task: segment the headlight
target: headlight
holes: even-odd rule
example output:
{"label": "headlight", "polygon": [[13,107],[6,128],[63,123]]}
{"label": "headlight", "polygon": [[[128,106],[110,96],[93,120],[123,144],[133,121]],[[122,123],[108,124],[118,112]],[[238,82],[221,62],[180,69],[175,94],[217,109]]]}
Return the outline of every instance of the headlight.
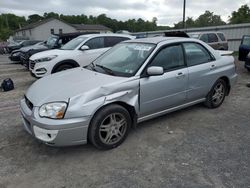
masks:
{"label": "headlight", "polygon": [[54,119],[61,119],[63,118],[66,111],[67,105],[67,103],[63,102],[52,102],[54,103],[49,103],[42,105],[39,109],[39,115],[42,117],[46,117]]}
{"label": "headlight", "polygon": [[19,52],[15,52],[17,53],[13,53],[13,56],[17,56],[21,53]]}
{"label": "headlight", "polygon": [[52,55],[47,57],[36,59],[33,61],[37,63],[38,62],[43,62],[50,61],[58,56],[56,55]]}

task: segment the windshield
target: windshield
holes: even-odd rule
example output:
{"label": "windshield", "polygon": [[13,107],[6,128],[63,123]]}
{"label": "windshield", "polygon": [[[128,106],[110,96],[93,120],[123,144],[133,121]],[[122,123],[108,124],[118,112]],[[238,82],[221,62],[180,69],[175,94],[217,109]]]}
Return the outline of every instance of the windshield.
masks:
{"label": "windshield", "polygon": [[65,44],[61,49],[64,50],[72,50],[76,49],[77,46],[81,44],[81,43],[87,39],[87,37],[78,37],[74,39]]}
{"label": "windshield", "polygon": [[147,58],[153,50],[155,46],[154,44],[140,43],[121,43],[112,48],[103,55],[93,62],[93,65],[95,65],[95,69],[100,69],[107,70],[104,72],[110,73],[110,71],[113,75],[129,77],[134,75]]}
{"label": "windshield", "polygon": [[47,43],[46,41],[47,46],[51,48],[55,46],[56,42],[58,39],[58,37],[54,36],[52,36],[48,38]]}

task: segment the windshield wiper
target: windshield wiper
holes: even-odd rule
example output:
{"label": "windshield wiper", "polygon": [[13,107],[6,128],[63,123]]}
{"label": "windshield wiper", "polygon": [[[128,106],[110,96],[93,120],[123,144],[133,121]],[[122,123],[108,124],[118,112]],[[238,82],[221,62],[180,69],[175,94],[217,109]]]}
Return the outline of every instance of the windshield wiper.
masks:
{"label": "windshield wiper", "polygon": [[[95,64],[96,67],[100,67],[101,68],[106,72],[111,75],[115,75],[113,71],[113,70],[110,69],[101,65],[97,64]],[[94,64],[93,63],[93,65],[94,65]]]}

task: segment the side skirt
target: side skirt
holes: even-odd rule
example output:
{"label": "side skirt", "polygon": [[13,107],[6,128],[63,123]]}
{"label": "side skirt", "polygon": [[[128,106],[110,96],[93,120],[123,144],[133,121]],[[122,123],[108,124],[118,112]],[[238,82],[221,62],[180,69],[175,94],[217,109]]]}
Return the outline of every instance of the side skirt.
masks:
{"label": "side skirt", "polygon": [[182,109],[193,105],[196,104],[203,102],[207,99],[204,98],[202,99],[197,100],[187,103],[171,108],[158,112],[148,115],[138,118],[137,123],[138,123],[151,119],[156,117],[161,116],[168,113]]}

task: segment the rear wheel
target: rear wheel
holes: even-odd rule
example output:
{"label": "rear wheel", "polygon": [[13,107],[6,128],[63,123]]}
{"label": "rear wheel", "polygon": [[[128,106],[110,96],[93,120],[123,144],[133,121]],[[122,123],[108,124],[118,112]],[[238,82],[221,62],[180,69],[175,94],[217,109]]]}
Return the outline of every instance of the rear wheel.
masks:
{"label": "rear wheel", "polygon": [[70,64],[64,64],[62,65],[61,65],[55,69],[57,70],[54,71],[54,73],[66,70],[73,68],[75,67]]}
{"label": "rear wheel", "polygon": [[227,90],[227,86],[225,81],[222,79],[218,79],[220,80],[217,80],[208,94],[206,99],[205,104],[208,108],[216,108],[220,106],[223,102],[225,98]]}
{"label": "rear wheel", "polygon": [[90,125],[88,135],[90,141],[96,148],[101,149],[110,149],[114,148],[118,146],[125,140],[127,136],[132,123],[131,118],[129,113],[126,109],[119,105],[110,105],[103,108],[99,111],[97,113],[93,118]]}

